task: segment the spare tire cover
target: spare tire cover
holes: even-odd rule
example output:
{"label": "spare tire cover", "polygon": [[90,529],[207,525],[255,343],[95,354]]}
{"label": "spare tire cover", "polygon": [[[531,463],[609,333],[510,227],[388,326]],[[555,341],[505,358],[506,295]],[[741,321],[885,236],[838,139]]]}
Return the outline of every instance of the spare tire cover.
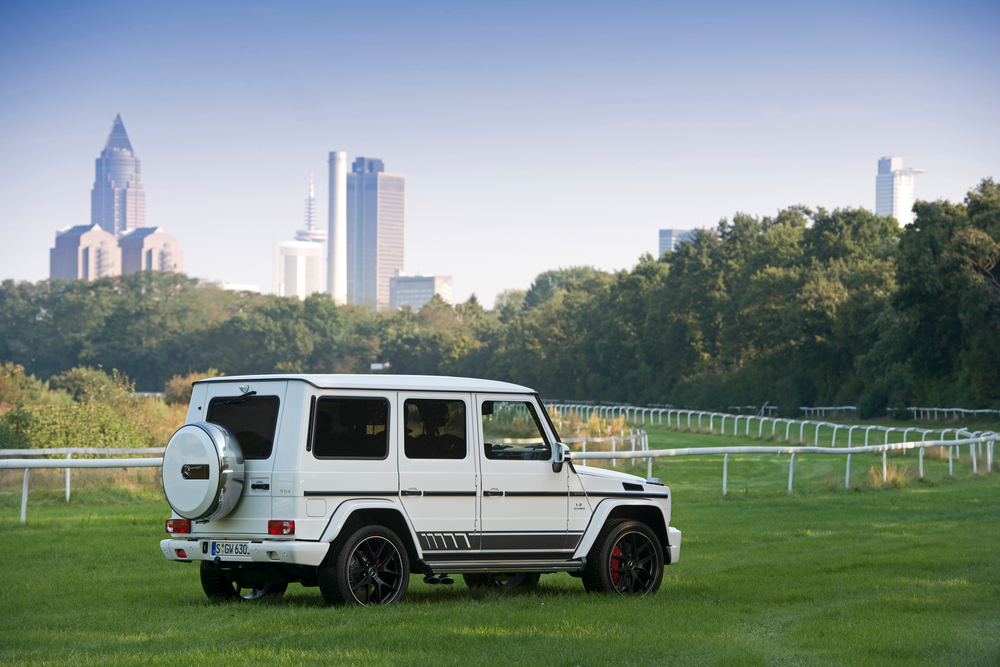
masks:
{"label": "spare tire cover", "polygon": [[162,477],[164,491],[171,508],[182,517],[193,520],[222,518],[231,512],[240,499],[244,483],[244,459],[237,439],[229,429],[219,424],[204,422],[185,424],[173,434],[166,447],[163,458]]}

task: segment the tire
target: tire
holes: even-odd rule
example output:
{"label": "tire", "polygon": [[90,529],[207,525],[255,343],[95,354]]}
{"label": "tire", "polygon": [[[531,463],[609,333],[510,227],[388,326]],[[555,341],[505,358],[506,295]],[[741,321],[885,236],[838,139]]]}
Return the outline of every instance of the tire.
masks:
{"label": "tire", "polygon": [[318,580],[320,589],[325,601],[330,604],[352,604],[366,606],[392,604],[404,599],[408,585],[410,573],[408,554],[399,537],[392,531],[382,526],[371,525],[358,528],[335,542],[320,568]]}
{"label": "tire", "polygon": [[268,582],[264,583],[257,583],[242,587],[229,580],[225,575],[217,569],[212,561],[202,561],[200,567],[200,577],[203,590],[208,598],[214,601],[247,600],[257,600],[267,597],[281,597],[287,589],[287,583]]}
{"label": "tire", "polygon": [[538,582],[541,574],[530,572],[516,572],[514,573],[491,573],[487,574],[471,573],[464,574],[463,578],[468,588],[496,588],[506,590],[515,590],[522,591],[532,589]]}
{"label": "tire", "polygon": [[588,556],[588,563],[582,577],[587,592],[616,593],[622,595],[645,595],[655,593],[662,582],[664,563],[662,547],[656,534],[645,524],[630,520],[617,520],[606,524]]}

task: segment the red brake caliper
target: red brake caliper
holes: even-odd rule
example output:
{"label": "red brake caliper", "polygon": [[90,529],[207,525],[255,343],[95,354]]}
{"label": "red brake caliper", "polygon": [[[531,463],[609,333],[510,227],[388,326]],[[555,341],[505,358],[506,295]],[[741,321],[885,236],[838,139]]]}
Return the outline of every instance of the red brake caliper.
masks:
{"label": "red brake caliper", "polygon": [[611,577],[614,584],[618,584],[619,573],[615,571],[619,568],[619,562],[618,558],[622,555],[619,545],[615,545],[612,552],[612,557],[610,560]]}

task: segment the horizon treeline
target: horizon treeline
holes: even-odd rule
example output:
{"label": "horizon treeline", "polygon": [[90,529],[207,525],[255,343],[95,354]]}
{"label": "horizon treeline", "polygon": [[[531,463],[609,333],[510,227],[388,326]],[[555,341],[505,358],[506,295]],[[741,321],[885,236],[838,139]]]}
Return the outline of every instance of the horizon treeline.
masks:
{"label": "horizon treeline", "polygon": [[436,299],[419,310],[376,313],[365,307],[335,305],[327,295],[317,294],[304,299],[234,292],[179,274],[146,272],[92,281],[3,282],[0,286],[0,361],[15,362],[42,380],[82,365],[119,370],[141,391],[161,391],[173,376],[215,369],[227,375],[258,373],[367,373],[372,362],[389,362],[392,373],[461,375],[509,381],[533,387],[545,397],[713,408],[770,403],[789,415],[806,405],[858,405],[864,417],[884,414],[886,409],[913,405],[1000,408],[1000,184],[986,178],[960,202],[917,202],[914,223],[901,229],[894,219],[859,209],[824,210],[793,206],[763,218],[738,213],[657,260],[646,254],[633,269],[610,273],[583,266],[542,272],[528,290],[509,290],[498,296],[493,310],[485,310],[475,297],[452,307]]}

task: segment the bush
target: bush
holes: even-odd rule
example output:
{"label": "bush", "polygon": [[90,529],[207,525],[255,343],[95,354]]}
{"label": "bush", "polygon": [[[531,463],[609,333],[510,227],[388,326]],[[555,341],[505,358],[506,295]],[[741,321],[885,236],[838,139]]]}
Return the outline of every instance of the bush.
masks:
{"label": "bush", "polygon": [[165,402],[169,405],[182,405],[187,406],[190,400],[193,383],[199,380],[215,377],[220,377],[224,374],[214,368],[210,368],[205,373],[195,372],[191,372],[185,375],[174,375],[165,385]]}

